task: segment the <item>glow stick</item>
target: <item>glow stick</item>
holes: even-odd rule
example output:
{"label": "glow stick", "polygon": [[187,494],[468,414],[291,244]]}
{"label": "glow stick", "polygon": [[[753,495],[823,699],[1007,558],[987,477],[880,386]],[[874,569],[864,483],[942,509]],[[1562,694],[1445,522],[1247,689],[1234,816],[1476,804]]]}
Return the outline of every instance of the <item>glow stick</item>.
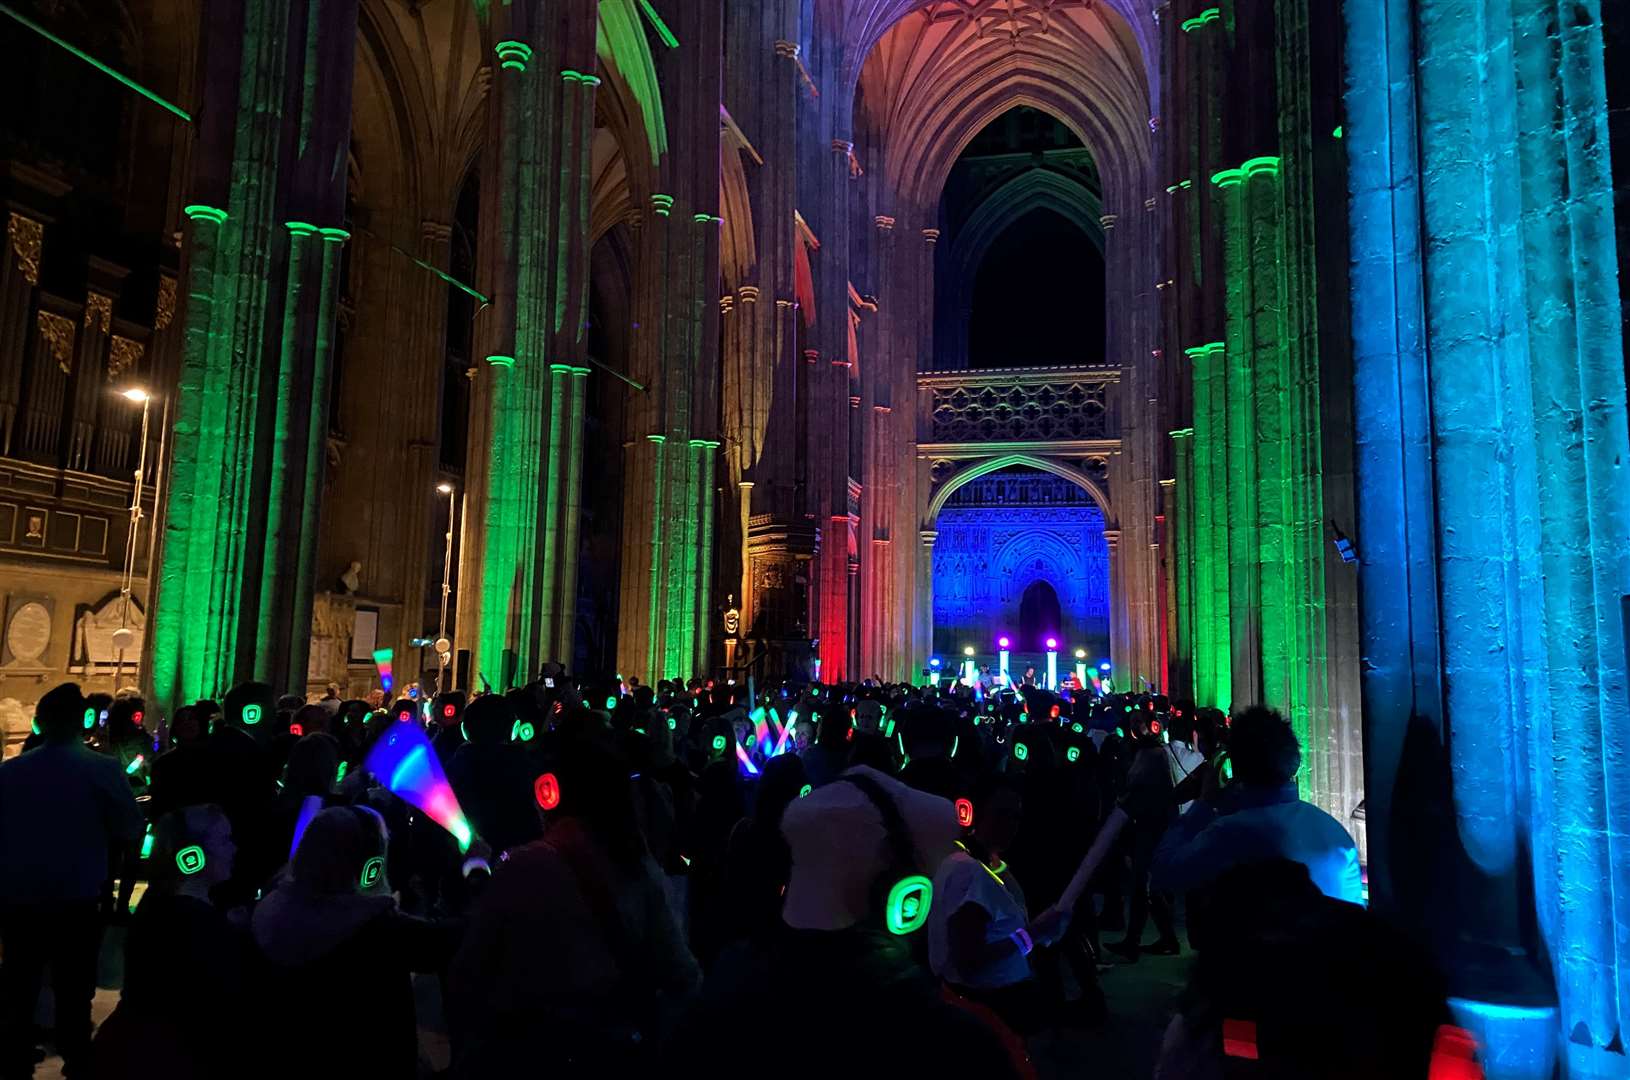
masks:
{"label": "glow stick", "polygon": [[370,751],[365,762],[367,769],[382,780],[387,789],[425,814],[452,834],[458,842],[461,852],[467,851],[473,839],[473,832],[422,729],[414,724],[392,724]]}
{"label": "glow stick", "polygon": [[1120,833],[1129,819],[1125,811],[1118,806],[1101,829],[1072,879],[1052,909],[1066,914],[1072,911],[1089,882],[1109,853]]}
{"label": "glow stick", "polygon": [[303,836],[311,822],[322,809],[322,797],[315,795],[308,795],[302,801],[301,809],[296,822],[288,858],[292,860]]}
{"label": "glow stick", "polygon": [[792,710],[789,714],[787,725],[783,728],[772,755],[777,756],[784,752],[797,720],[797,712]]}
{"label": "glow stick", "polygon": [[749,758],[744,748],[738,743],[735,748],[739,762],[745,767],[749,776],[757,776],[759,771]]}
{"label": "glow stick", "polygon": [[135,775],[143,765],[144,761],[144,755],[138,754],[127,766],[125,770],[127,775]]}
{"label": "glow stick", "polygon": [[383,689],[388,692],[392,689],[393,683],[392,669],[393,651],[388,648],[373,651],[373,658],[379,673]]}

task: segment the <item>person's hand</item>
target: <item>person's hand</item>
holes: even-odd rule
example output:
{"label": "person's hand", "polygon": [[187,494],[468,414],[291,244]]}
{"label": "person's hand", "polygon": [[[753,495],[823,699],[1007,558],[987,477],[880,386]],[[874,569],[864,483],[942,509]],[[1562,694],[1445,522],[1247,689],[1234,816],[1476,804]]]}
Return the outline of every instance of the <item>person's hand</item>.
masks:
{"label": "person's hand", "polygon": [[1068,928],[1070,917],[1069,913],[1050,907],[1031,923],[1028,930],[1035,943],[1041,946],[1051,946],[1061,940]]}

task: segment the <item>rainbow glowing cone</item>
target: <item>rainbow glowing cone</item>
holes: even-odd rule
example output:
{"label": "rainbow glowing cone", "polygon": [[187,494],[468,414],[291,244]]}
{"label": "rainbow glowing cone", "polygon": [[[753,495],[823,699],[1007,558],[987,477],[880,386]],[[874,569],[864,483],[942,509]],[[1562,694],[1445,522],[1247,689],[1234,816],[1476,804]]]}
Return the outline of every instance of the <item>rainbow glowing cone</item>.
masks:
{"label": "rainbow glowing cone", "polygon": [[367,754],[365,765],[391,792],[425,814],[453,835],[462,851],[467,851],[473,839],[473,833],[424,731],[416,724],[392,724]]}
{"label": "rainbow glowing cone", "polygon": [[389,693],[393,687],[392,663],[393,659],[393,651],[387,648],[374,651],[373,658],[379,673],[383,690]]}

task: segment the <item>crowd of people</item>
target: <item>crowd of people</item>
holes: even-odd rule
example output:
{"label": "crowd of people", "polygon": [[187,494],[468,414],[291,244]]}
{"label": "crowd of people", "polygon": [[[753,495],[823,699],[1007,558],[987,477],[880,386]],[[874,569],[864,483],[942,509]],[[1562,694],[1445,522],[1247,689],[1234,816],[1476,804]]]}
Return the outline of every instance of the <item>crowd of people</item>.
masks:
{"label": "crowd of people", "polygon": [[[533,684],[504,693],[306,702],[252,682],[153,720],[136,696],[86,697],[71,683],[45,693],[24,752],[0,766],[0,1080],[29,1076],[51,1045],[74,1077],[419,1076],[427,1069],[419,1035],[431,1000],[457,1077],[625,1075],[651,1067],[688,1074],[1034,1076],[1028,1038],[1103,1023],[1107,966],[1193,950],[1192,981],[1166,1031],[1157,1077],[1422,1077],[1451,1044],[1443,990],[1428,960],[1366,910],[1357,850],[1343,825],[1297,796],[1301,752],[1290,724],[1266,708],[1225,715],[1166,697],[957,684],[902,685],[572,679],[553,665]],[[457,838],[368,765],[370,748],[403,723],[422,727],[474,836]],[[101,942],[109,924],[126,924],[120,1003],[93,1035],[91,1013]],[[49,1026],[40,1003],[49,972]]]}

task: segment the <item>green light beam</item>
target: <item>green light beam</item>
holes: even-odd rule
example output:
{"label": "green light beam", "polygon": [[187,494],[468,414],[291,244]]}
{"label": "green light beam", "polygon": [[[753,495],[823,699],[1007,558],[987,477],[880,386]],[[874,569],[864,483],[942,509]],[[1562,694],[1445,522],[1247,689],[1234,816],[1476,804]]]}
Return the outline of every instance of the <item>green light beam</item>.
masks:
{"label": "green light beam", "polygon": [[668,48],[677,48],[680,43],[654,8],[649,0],[638,0],[639,6],[661,40]]}
{"label": "green light beam", "polygon": [[63,39],[4,3],[0,3],[0,12],[8,16],[144,97],[164,108],[186,122],[191,123],[192,119],[189,113],[130,78]]}
{"label": "green light beam", "polygon": [[485,305],[490,305],[491,299],[467,284],[414,255],[410,252],[373,232],[359,226],[356,230],[384,244],[392,250],[406,257],[419,266]]}

